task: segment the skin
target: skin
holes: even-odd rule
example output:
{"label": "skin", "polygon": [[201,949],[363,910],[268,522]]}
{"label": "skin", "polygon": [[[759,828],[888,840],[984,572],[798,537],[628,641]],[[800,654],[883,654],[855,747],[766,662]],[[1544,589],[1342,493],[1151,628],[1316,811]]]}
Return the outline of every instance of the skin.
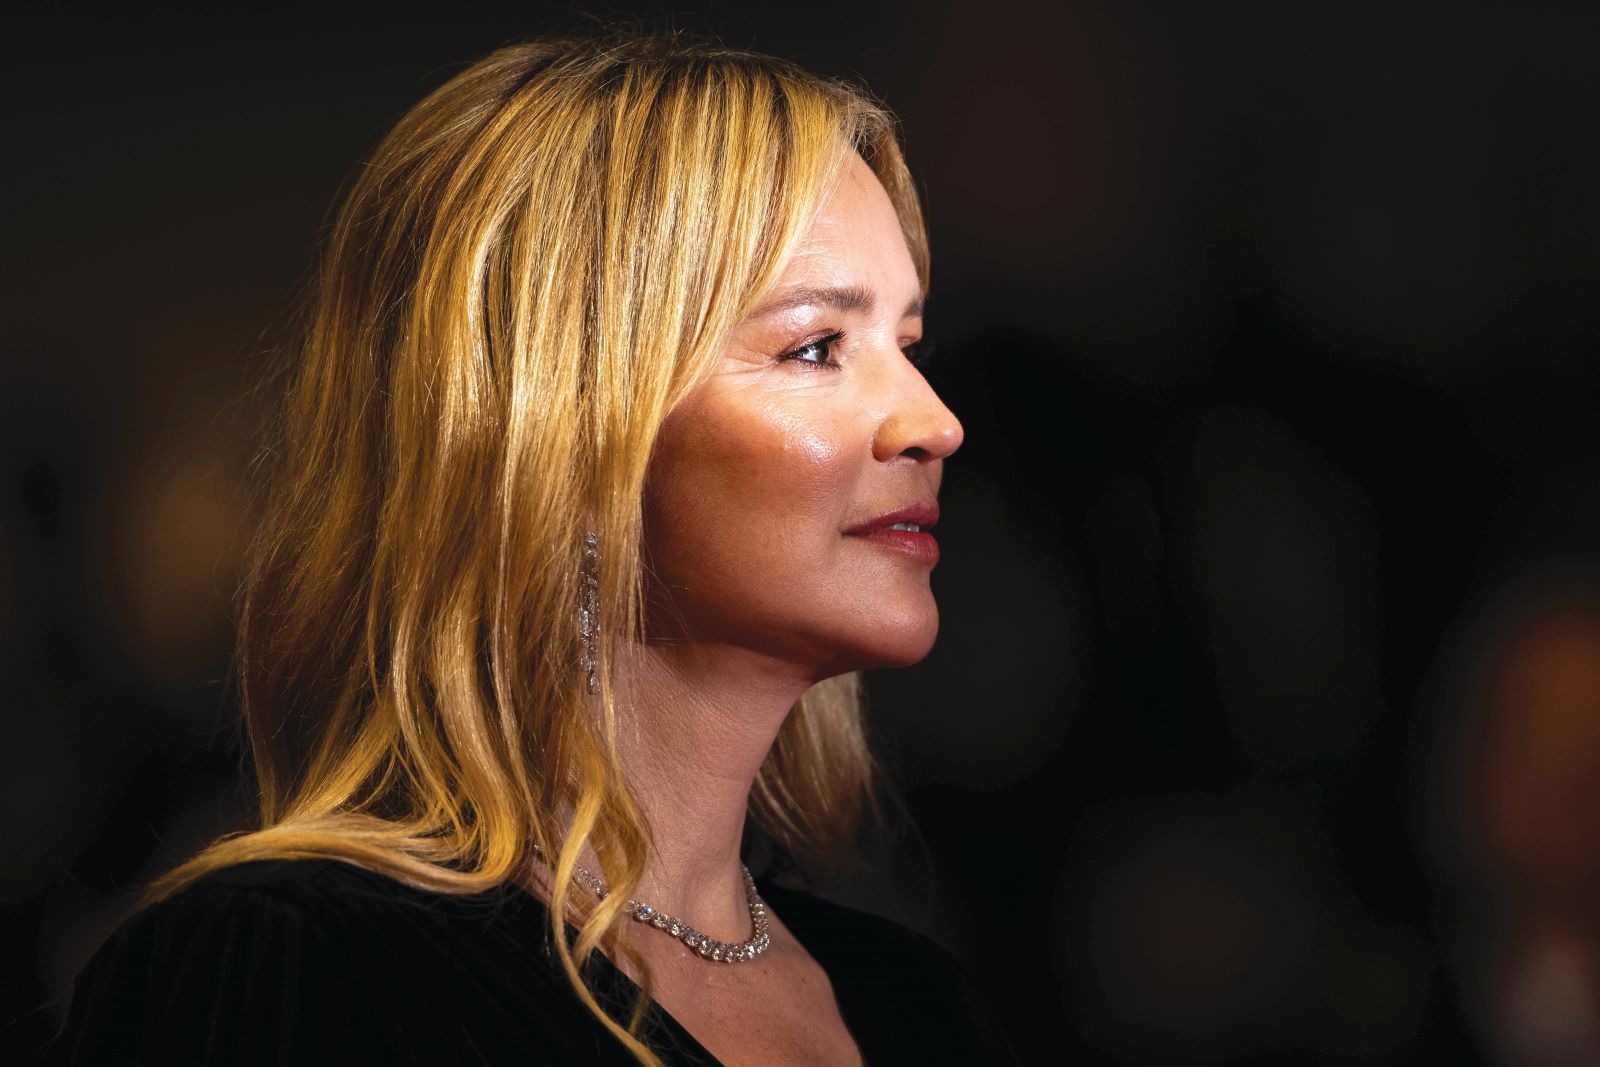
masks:
{"label": "skin", "polygon": [[[936,501],[945,460],[961,443],[962,427],[907,357],[922,335],[920,283],[891,202],[867,164],[853,157],[763,305],[736,327],[714,372],[670,414],[657,443],[646,489],[646,537],[653,577],[650,638],[619,671],[623,765],[652,829],[654,849],[636,896],[720,939],[737,943],[750,934],[740,871],[740,839],[752,782],[792,705],[815,681],[858,668],[912,664],[930,651],[939,625],[928,564],[845,532],[904,505]],[[657,1001],[726,1064],[855,1064],[861,1058],[841,1019],[826,974],[774,914],[771,949],[755,962],[710,966],[661,934],[628,924],[625,934],[651,965]],[[799,291],[853,287],[872,298],[846,310],[816,298],[774,309]],[[840,330],[841,342],[815,343]]]}
{"label": "skin", "polygon": [[[790,665],[810,682],[858,668],[913,663],[927,655],[937,631],[938,614],[925,565],[911,564],[843,531],[911,503],[936,501],[944,459],[961,443],[961,427],[906,356],[922,335],[920,286],[889,198],[859,156],[789,263],[772,297],[736,328],[718,369],[668,417],[657,446],[646,496],[646,541],[655,573],[673,609],[652,621],[658,638],[737,647]],[[874,299],[871,309],[838,310],[813,301],[789,309],[781,306],[799,290],[863,288]],[[842,330],[840,341],[818,343]]]}

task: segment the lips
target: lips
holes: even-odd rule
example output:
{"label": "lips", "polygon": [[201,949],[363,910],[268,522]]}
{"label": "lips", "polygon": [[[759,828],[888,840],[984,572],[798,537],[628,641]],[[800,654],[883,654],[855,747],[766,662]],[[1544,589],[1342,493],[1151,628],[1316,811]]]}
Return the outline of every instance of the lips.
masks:
{"label": "lips", "polygon": [[937,563],[939,556],[939,545],[929,530],[939,519],[937,504],[912,504],[878,517],[845,532],[849,536],[856,537],[914,565],[932,567]]}
{"label": "lips", "polygon": [[913,524],[924,532],[936,524],[939,518],[939,509],[936,503],[919,503],[907,506],[880,516],[844,532],[849,535],[864,536],[887,529],[897,524]]}

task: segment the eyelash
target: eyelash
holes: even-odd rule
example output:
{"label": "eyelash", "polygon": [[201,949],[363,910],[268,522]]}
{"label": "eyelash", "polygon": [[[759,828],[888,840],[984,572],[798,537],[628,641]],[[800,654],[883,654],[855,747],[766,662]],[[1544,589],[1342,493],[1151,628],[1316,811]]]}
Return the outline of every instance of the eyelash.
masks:
{"label": "eyelash", "polygon": [[[832,360],[831,347],[845,340],[845,332],[840,330],[807,343],[779,357],[780,362],[794,362],[804,364],[815,369],[826,368],[832,370],[841,369],[840,365]],[[933,353],[933,343],[925,338],[912,343],[902,350],[909,362],[919,370],[927,364]],[[830,361],[824,362],[799,358],[801,354],[820,347]]]}

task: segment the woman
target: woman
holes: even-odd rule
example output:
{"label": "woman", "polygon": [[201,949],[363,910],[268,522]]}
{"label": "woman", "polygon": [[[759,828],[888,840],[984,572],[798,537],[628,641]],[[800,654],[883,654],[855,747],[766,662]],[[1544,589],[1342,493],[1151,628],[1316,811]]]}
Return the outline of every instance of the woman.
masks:
{"label": "woman", "polygon": [[918,661],[933,643],[938,617],[929,586],[941,467],[962,433],[915,367],[928,265],[923,225],[889,116],[858,91],[765,57],[669,36],[553,39],[502,49],[463,72],[408,113],[361,170],[334,224],[301,356],[288,388],[275,492],[245,580],[238,662],[243,708],[261,793],[260,830],[224,839],[165,877],[83,972],[57,1052],[68,1059],[164,1062],[584,1062],[822,1064],[1003,1058],[1003,1044],[948,958],[893,925],[750,880],[739,856],[747,819],[797,861],[834,856],[849,843],[872,783],[855,671]]}

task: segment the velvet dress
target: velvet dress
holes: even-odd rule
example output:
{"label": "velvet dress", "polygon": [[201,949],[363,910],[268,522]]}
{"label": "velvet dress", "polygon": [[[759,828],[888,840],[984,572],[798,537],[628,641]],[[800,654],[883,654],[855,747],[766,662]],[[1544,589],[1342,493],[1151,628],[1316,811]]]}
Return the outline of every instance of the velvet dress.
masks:
{"label": "velvet dress", "polygon": [[[339,860],[265,860],[216,871],[122,923],[78,976],[67,1020],[45,1057],[59,1063],[220,1064],[632,1064],[637,1063],[579,1002],[550,947],[549,916],[542,901],[513,886],[467,896],[425,892]],[[829,975],[841,1013],[868,1064],[1015,1063],[1003,1032],[959,963],[931,942],[887,920],[764,883],[762,897]],[[719,1062],[664,1010],[652,1003],[642,1036],[668,1065],[713,1065]],[[593,953],[583,971],[599,999],[623,1019],[638,987],[601,954]]]}

